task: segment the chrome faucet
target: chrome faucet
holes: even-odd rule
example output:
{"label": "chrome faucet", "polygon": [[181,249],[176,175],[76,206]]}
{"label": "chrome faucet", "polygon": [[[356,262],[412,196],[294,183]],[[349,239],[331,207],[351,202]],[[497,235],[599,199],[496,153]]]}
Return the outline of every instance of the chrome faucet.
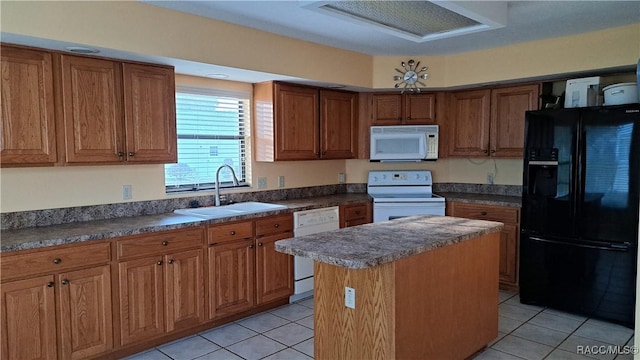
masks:
{"label": "chrome faucet", "polygon": [[215,206],[219,206],[221,205],[220,200],[220,188],[219,175],[222,168],[226,167],[230,169],[232,174],[234,187],[235,186],[239,186],[239,182],[233,169],[230,165],[224,164],[218,168],[216,172],[215,185]]}

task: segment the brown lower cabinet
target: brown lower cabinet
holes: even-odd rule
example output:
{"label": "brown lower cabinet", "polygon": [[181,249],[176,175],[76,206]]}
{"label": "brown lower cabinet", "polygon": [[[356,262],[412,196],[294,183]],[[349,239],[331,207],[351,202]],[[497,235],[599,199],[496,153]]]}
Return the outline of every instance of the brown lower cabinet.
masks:
{"label": "brown lower cabinet", "polygon": [[293,256],[274,251],[275,241],[293,236],[293,219],[291,213],[203,227],[195,227],[128,236],[82,244],[75,244],[0,254],[0,330],[2,359],[65,359],[118,358],[272,307],[286,303],[293,292]]}
{"label": "brown lower cabinet", "polygon": [[79,359],[90,358],[111,351],[114,345],[113,334],[110,259],[110,245],[107,241],[96,244],[65,246],[50,250],[11,253],[2,256],[0,265],[2,270],[1,299],[1,320],[2,345],[0,359]]}
{"label": "brown lower cabinet", "polygon": [[340,228],[342,228],[360,225],[370,223],[372,222],[372,206],[371,202],[363,202],[365,203],[360,203],[345,205],[339,207]]}
{"label": "brown lower cabinet", "polygon": [[500,288],[507,290],[518,290],[518,274],[519,234],[519,220],[520,212],[519,208],[512,207],[456,202],[447,202],[447,215],[472,219],[496,221],[504,223],[500,238],[500,258],[499,268]]}
{"label": "brown lower cabinet", "polygon": [[166,333],[195,326],[204,321],[204,310],[203,245],[204,233],[202,228],[186,229],[133,236],[116,241],[116,245],[119,261],[117,267],[119,298],[120,344],[125,345],[160,336]]}
{"label": "brown lower cabinet", "polygon": [[259,305],[289,297],[293,292],[293,260],[292,256],[276,252],[274,247],[277,240],[293,237],[293,219],[291,214],[253,220],[241,221],[229,224],[208,226],[209,254],[208,270],[209,282],[209,319],[218,319],[243,312]]}

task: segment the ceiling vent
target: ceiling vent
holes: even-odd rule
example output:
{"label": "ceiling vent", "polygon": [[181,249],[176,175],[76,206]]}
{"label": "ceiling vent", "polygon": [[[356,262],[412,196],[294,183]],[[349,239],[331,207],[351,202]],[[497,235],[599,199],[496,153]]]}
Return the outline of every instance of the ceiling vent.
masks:
{"label": "ceiling vent", "polygon": [[506,23],[507,13],[507,1],[399,1],[377,0],[357,0],[355,1],[299,1],[303,7],[350,22],[370,27],[373,29],[416,42],[422,42],[504,27]]}

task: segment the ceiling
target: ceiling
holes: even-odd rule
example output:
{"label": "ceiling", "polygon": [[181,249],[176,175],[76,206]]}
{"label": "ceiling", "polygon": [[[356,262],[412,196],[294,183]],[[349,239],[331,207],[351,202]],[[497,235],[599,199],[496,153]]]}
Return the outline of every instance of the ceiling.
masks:
{"label": "ceiling", "polygon": [[[408,56],[452,54],[542,39],[594,31],[640,22],[640,1],[440,1],[435,4],[460,13],[496,25],[492,29],[425,41],[408,38],[371,25],[345,20],[345,17],[329,16],[313,8],[333,1],[298,0],[280,1],[267,0],[257,1],[212,1],[162,0],[158,1],[138,0],[147,4],[215,19],[311,42],[372,55],[386,56]],[[102,56],[139,61],[156,62],[175,66],[177,73],[200,76],[217,73],[225,74],[231,80],[253,83],[271,80],[281,80],[327,87],[335,85],[277,74],[271,74],[224,66],[127,52],[114,49],[95,47]],[[86,45],[94,47],[89,44],[75,44],[2,32],[0,41],[63,51],[68,46]],[[362,89],[346,87],[351,90],[357,91]]]}
{"label": "ceiling", "polygon": [[[402,56],[451,54],[536,40],[595,31],[640,22],[640,1],[440,1],[435,3],[462,13],[486,17],[504,11],[501,27],[428,41],[418,42],[395,35],[366,23],[350,21],[348,17],[329,16],[325,13],[316,10],[313,5],[332,3],[328,1],[291,0],[287,1],[148,1],[143,2],[169,9],[211,18],[298,39],[372,55]],[[408,17],[407,13],[399,15]]]}

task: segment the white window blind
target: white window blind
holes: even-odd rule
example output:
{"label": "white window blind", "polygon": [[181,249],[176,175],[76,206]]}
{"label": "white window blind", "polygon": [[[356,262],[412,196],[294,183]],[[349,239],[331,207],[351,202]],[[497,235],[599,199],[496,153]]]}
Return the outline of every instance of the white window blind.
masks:
{"label": "white window blind", "polygon": [[[210,189],[214,188],[216,170],[223,165],[231,165],[241,185],[246,185],[247,164],[246,159],[246,147],[248,139],[249,109],[249,94],[178,86],[176,93],[176,113],[178,164],[165,164],[165,182],[167,192]],[[232,174],[227,168],[223,168],[220,173],[221,187],[232,185]]]}

